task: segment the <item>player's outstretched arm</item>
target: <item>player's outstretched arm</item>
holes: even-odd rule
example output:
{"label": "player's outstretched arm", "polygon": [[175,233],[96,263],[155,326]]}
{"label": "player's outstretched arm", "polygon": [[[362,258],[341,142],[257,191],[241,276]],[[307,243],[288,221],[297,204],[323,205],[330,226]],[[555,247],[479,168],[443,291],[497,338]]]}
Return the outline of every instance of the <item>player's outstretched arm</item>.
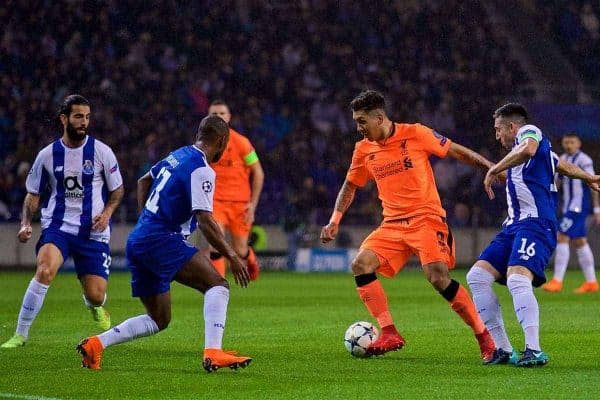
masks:
{"label": "player's outstretched arm", "polygon": [[502,173],[508,169],[526,162],[534,156],[540,144],[535,139],[527,138],[514,148],[501,160],[496,164],[490,167],[484,179],[484,186],[489,198],[494,200],[495,196],[491,185],[499,178]]}
{"label": "player's outstretched arm", "polygon": [[195,213],[199,228],[211,246],[229,260],[230,264],[230,268],[234,276],[236,283],[243,287],[247,287],[249,281],[249,277],[246,265],[242,259],[237,255],[233,249],[227,242],[220,228],[214,219],[211,212],[198,210]]}
{"label": "player's outstretched arm", "polygon": [[464,146],[458,144],[452,141],[447,155],[461,162],[481,169],[486,171],[494,164],[478,153]]}
{"label": "player's outstretched arm", "polygon": [[556,170],[559,174],[575,179],[579,179],[585,182],[590,188],[596,192],[600,192],[600,175],[593,175],[573,164],[561,159],[557,165]]}
{"label": "player's outstretched arm", "polygon": [[347,180],[345,180],[338,194],[335,205],[334,211],[328,224],[322,228],[320,238],[322,243],[326,243],[334,239],[338,232],[340,222],[343,215],[351,205],[353,201],[357,187],[357,186]]}
{"label": "player's outstretched arm", "polygon": [[121,202],[124,196],[124,187],[122,184],[121,186],[109,193],[109,197],[102,212],[98,215],[93,218],[92,230],[98,232],[103,232],[108,225],[113,214],[116,210]]}
{"label": "player's outstretched arm", "polygon": [[39,194],[27,193],[23,203],[21,222],[21,226],[17,236],[21,243],[25,243],[31,238],[32,234],[32,230],[31,223],[33,216],[38,209],[39,208],[40,196]]}
{"label": "player's outstretched arm", "polygon": [[153,181],[152,175],[148,172],[137,180],[137,195],[138,213],[141,213],[143,209],[152,185]]}

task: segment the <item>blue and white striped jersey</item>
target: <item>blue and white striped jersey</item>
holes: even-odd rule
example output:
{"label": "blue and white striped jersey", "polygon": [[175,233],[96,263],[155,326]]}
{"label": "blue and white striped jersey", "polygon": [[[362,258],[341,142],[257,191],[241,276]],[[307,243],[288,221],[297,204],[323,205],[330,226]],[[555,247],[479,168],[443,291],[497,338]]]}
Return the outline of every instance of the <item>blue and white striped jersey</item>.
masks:
{"label": "blue and white striped jersey", "polygon": [[[562,195],[563,203],[562,212],[565,213],[570,211],[587,214],[591,212],[591,192],[589,187],[582,181],[578,179],[572,179],[566,176],[561,178],[562,182]],[[593,161],[588,155],[580,151],[571,156],[565,153],[561,157],[562,160],[569,162],[577,166],[583,170],[593,175],[594,174]]]}
{"label": "blue and white striped jersey", "polygon": [[509,169],[506,189],[508,209],[508,216],[502,225],[506,226],[530,218],[542,218],[556,222],[556,186],[554,182],[554,174],[558,159],[556,154],[552,152],[549,140],[543,136],[541,130],[533,125],[524,125],[518,131],[513,148],[528,138],[535,140],[539,143],[538,149],[533,157],[525,163]]}
{"label": "blue and white striped jersey", "polygon": [[209,165],[203,152],[197,146],[192,145],[179,148],[157,163],[151,168],[150,173],[154,180],[151,191],[139,220],[136,228],[157,231],[165,231],[189,235],[196,228],[196,222],[193,213],[199,210],[212,212],[215,181],[215,172]]}
{"label": "blue and white striped jersey", "polygon": [[88,134],[83,145],[77,148],[69,148],[59,139],[42,149],[38,154],[26,180],[26,188],[29,193],[43,195],[41,226],[43,230],[51,227],[87,239],[108,242],[110,238],[110,225],[102,232],[91,232],[92,218],[103,211],[108,193],[118,189],[123,183],[116,157],[110,147]]}

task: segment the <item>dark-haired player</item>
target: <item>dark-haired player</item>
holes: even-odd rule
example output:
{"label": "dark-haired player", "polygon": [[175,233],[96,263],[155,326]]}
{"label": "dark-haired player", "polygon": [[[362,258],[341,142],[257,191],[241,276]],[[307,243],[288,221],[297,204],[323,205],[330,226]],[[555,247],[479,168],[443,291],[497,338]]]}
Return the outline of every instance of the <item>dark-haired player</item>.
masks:
{"label": "dark-haired player", "polygon": [[[593,176],[569,163],[562,161],[551,150],[550,142],[536,126],[529,124],[527,111],[521,104],[510,103],[501,107],[493,114],[496,137],[504,148],[512,151],[489,169],[483,183],[490,198],[495,198],[491,186],[498,175],[507,170],[506,192],[507,196],[508,214],[501,231],[481,254],[466,276],[472,292],[475,303],[483,321],[494,338],[497,347],[491,359],[486,360],[486,364],[515,364],[521,367],[545,365],[550,359],[541,348],[539,337],[539,307],[533,289],[546,281],[544,270],[556,245],[556,187],[554,181],[555,170],[570,177],[584,180],[596,189],[600,176]],[[525,349],[519,359],[506,334],[498,301],[491,284],[496,281],[506,285],[511,293],[515,312],[525,336]]]}
{"label": "dark-haired player", "polygon": [[177,149],[153,166],[150,171],[138,180],[138,204],[142,212],[137,224],[130,234],[127,243],[127,257],[132,276],[131,283],[133,297],[139,297],[146,309],[146,313],[129,319],[102,334],[83,339],[77,347],[83,358],[82,366],[93,369],[100,369],[101,355],[106,347],[157,333],[167,328],[171,318],[171,305],[170,284],[173,280],[202,292],[204,296],[205,344],[203,367],[210,372],[223,367],[237,368],[247,366],[252,359],[221,350],[229,295],[229,283],[214,269],[207,258],[185,239],[183,232],[191,232],[191,224],[196,223],[210,244],[228,258],[236,282],[243,287],[247,286],[249,278],[245,264],[228,244],[212,215],[215,174],[209,164],[219,159],[226,147],[229,137],[229,129],[225,121],[215,116],[208,116],[202,120],[199,126],[195,144]]}
{"label": "dark-haired player", "polygon": [[[566,177],[562,180],[562,216],[558,226],[558,233],[556,251],[554,262],[554,275],[552,280],[541,287],[545,290],[551,292],[558,292],[562,290],[563,281],[569,260],[570,253],[569,244],[573,242],[580,267],[584,274],[585,282],[574,291],[579,294],[598,292],[600,288],[595,273],[594,256],[586,238],[586,217],[589,215],[592,201],[594,206],[593,211],[596,225],[600,225],[600,201],[598,193],[590,191],[589,187],[579,180]],[[590,174],[594,174],[593,159],[581,150],[581,139],[574,133],[570,133],[563,136],[562,141],[562,146],[565,152],[561,157],[562,160],[572,163]]]}
{"label": "dark-haired player", "polygon": [[441,204],[429,159],[431,155],[442,157],[450,156],[460,161],[487,170],[492,163],[471,150],[457,144],[423,125],[394,123],[386,116],[384,96],[374,91],[365,91],[357,96],[350,104],[358,132],[365,137],[356,144],[351,164],[344,183],[338,195],[331,220],[321,231],[322,242],[329,242],[337,235],[341,218],[352,202],[357,188],[364,186],[370,178],[375,180],[383,207],[383,223],[365,239],[352,265],[359,296],[373,317],[377,319],[382,331],[381,336],[366,349],[368,354],[377,355],[401,348],[405,342],[395,326],[388,307],[386,295],[376,273],[390,278],[399,272],[411,255],[416,254],[419,258],[427,278],[434,288],[449,302],[452,308],[473,330],[480,346],[481,356],[485,359],[491,358],[495,344],[480,318],[466,289],[449,276],[449,270],[455,267],[454,243],[446,221],[446,213]]}
{"label": "dark-haired player", "polygon": [[41,196],[45,198],[42,204],[41,235],[36,247],[37,253],[37,266],[35,276],[30,282],[23,299],[15,335],[0,347],[11,348],[23,346],[27,340],[30,327],[41,308],[50,284],[69,255],[73,257],[78,278],[82,285],[84,302],[90,309],[95,320],[101,329],[109,329],[110,317],[103,307],[106,297],[107,282],[111,260],[109,246],[110,231],[109,220],[123,197],[122,179],[115,155],[107,145],[87,134],[90,122],[90,103],[82,95],[69,95],[64,101],[59,112],[59,119],[63,126],[63,136],[40,151],[26,180],[27,194],[24,201],[21,223],[18,238],[23,243],[28,241],[32,234],[31,220],[40,205]]}
{"label": "dark-haired player", "polygon": [[[264,181],[264,173],[258,157],[252,145],[248,139],[230,127],[230,140],[222,157],[211,165],[216,174],[216,185],[214,197],[214,217],[224,233],[227,229],[231,235],[231,244],[238,255],[246,260],[249,274],[251,280],[257,280],[259,273],[259,264],[253,249],[248,244],[249,234],[254,221],[255,211],[258,204]],[[209,115],[217,115],[229,123],[231,119],[231,113],[227,104],[220,100],[216,100],[211,103],[208,111]],[[221,275],[225,275],[225,261],[220,253],[213,249],[211,256],[212,263]]]}

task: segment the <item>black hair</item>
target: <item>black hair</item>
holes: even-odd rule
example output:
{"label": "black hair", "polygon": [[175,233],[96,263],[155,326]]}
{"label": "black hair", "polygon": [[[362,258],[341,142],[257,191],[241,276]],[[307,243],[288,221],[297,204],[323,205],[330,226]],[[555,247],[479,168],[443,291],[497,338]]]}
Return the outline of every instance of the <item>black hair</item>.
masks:
{"label": "black hair", "polygon": [[213,115],[209,115],[202,120],[199,125],[196,137],[196,140],[201,140],[203,139],[211,141],[225,136],[229,133],[229,127],[227,123],[221,118]]}
{"label": "black hair", "polygon": [[77,94],[71,94],[65,98],[58,112],[58,115],[64,114],[68,117],[72,110],[72,105],[87,105],[89,108],[90,104],[89,102],[84,96]]}
{"label": "black hair", "polygon": [[229,107],[227,103],[223,100],[221,99],[214,99],[210,104],[210,106],[214,106],[221,105],[226,106],[229,110]]}
{"label": "black hair", "polygon": [[496,110],[493,115],[493,118],[500,118],[498,117],[510,118],[521,117],[526,123],[529,117],[526,108],[522,105],[518,103],[507,103],[502,106]]}
{"label": "black hair", "polygon": [[567,137],[580,139],[579,140],[581,141],[581,139],[577,133],[573,132],[569,132],[563,135],[563,138]]}
{"label": "black hair", "polygon": [[367,90],[362,92],[351,101],[350,106],[351,110],[356,112],[363,110],[367,112],[377,109],[385,110],[385,100],[384,96],[380,93],[374,90]]}

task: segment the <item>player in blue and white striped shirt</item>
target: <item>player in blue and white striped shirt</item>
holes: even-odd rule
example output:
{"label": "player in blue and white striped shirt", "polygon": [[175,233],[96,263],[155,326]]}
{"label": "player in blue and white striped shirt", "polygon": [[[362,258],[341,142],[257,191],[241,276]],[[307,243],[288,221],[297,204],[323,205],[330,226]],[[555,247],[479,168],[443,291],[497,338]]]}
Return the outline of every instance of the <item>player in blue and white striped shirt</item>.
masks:
{"label": "player in blue and white striped shirt", "polygon": [[63,136],[40,151],[26,180],[27,194],[24,201],[19,240],[25,244],[32,236],[31,219],[41,205],[41,235],[36,247],[37,255],[37,270],[26,291],[18,318],[16,333],[2,348],[15,348],[25,344],[32,323],[42,306],[49,285],[68,256],[73,257],[77,274],[83,289],[85,302],[99,326],[104,329],[110,328],[110,318],[104,307],[110,262],[109,240],[110,236],[109,220],[121,201],[124,192],[121,175],[115,155],[107,145],[87,134],[91,115],[89,102],[81,95],[70,95],[64,101],[59,112],[59,118],[63,126]]}
{"label": "player in blue and white striped shirt", "polygon": [[130,318],[101,334],[83,339],[77,347],[82,357],[82,366],[92,369],[99,369],[102,355],[107,347],[154,334],[167,328],[171,319],[171,298],[170,285],[173,280],[204,293],[205,345],[202,366],[209,372],[225,367],[236,369],[246,367],[251,361],[251,357],[239,356],[221,349],[229,297],[229,284],[215,269],[208,258],[185,239],[191,229],[189,220],[197,220],[197,225],[211,246],[228,258],[235,280],[243,287],[247,286],[249,277],[246,265],[227,242],[212,214],[215,182],[215,173],[208,163],[218,161],[227,147],[229,136],[229,128],[226,122],[218,116],[208,116],[201,121],[194,144],[177,149],[153,166],[150,171],[138,180],[138,204],[142,212],[137,224],[130,234],[127,243],[127,257],[131,275],[132,296],[141,298],[147,313]]}
{"label": "player in blue and white striped shirt", "polygon": [[[556,245],[556,187],[554,182],[555,168],[560,173],[586,181],[596,189],[600,176],[593,176],[578,168],[562,161],[558,162],[549,141],[536,126],[527,123],[528,115],[526,110],[521,104],[509,103],[496,110],[493,116],[496,137],[510,153],[489,169],[483,184],[491,199],[495,196],[490,186],[503,171],[507,171],[506,189],[508,209],[508,216],[503,225],[503,229],[482,253],[467,275],[474,301],[480,315],[496,344],[496,350],[492,358],[485,360],[485,364],[515,364],[519,366],[533,366],[546,364],[550,358],[541,349],[539,338],[539,305],[532,289],[546,282],[544,269]],[[525,335],[525,350],[519,360],[506,334],[498,300],[491,286],[494,281],[507,285],[513,299],[514,309]]]}
{"label": "player in blue and white striped shirt", "polygon": [[[595,275],[594,256],[586,238],[586,217],[590,214],[592,201],[594,205],[594,217],[596,225],[600,225],[600,200],[597,193],[590,191],[589,187],[580,180],[563,177],[562,182],[562,217],[558,226],[558,241],[554,263],[554,275],[552,280],[543,286],[544,290],[551,292],[558,292],[562,290],[562,284],[570,256],[569,244],[571,241],[575,245],[578,261],[586,281],[574,293],[598,292],[600,288]],[[581,141],[575,133],[569,133],[562,138],[562,146],[565,152],[560,158],[577,166],[589,173],[594,175],[593,161],[588,155],[581,151]]]}

